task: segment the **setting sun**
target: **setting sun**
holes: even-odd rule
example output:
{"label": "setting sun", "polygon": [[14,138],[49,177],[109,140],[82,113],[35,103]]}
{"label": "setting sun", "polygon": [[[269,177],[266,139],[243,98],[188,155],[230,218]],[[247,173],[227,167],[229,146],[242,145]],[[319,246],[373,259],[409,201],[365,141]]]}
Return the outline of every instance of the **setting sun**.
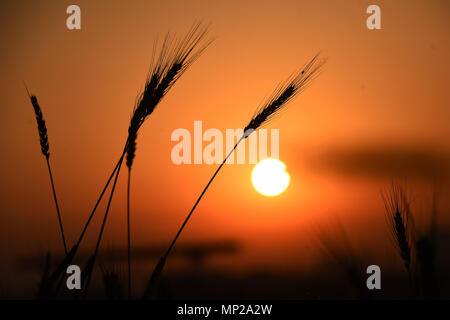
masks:
{"label": "setting sun", "polygon": [[290,177],[286,170],[286,165],[282,162],[278,160],[269,158],[261,161],[255,166],[252,172],[252,181],[253,185],[258,192],[266,196],[275,196],[280,194],[285,191],[288,186],[290,181]]}

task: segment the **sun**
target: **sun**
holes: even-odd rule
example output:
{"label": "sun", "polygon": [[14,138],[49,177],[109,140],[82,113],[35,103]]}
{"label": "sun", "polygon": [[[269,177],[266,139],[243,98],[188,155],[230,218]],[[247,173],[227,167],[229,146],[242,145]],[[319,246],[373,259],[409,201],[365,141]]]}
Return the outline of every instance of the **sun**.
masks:
{"label": "sun", "polygon": [[266,196],[275,196],[280,194],[285,191],[288,186],[290,181],[290,177],[286,170],[286,165],[282,162],[275,159],[269,158],[259,162],[254,168],[251,175],[252,183],[255,189],[260,193]]}

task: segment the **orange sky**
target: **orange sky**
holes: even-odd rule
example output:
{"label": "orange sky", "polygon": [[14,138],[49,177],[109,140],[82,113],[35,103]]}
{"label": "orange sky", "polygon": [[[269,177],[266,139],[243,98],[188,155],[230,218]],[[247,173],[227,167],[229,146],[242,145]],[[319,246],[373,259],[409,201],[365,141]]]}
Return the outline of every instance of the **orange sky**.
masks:
{"label": "orange sky", "polygon": [[[262,99],[271,93],[279,83],[319,51],[328,59],[324,71],[311,87],[299,96],[268,128],[280,128],[280,156],[291,176],[291,185],[280,197],[266,198],[257,193],[250,184],[251,165],[225,166],[206,195],[180,240],[236,239],[243,244],[246,252],[237,259],[225,261],[223,265],[286,267],[313,263],[317,251],[313,234],[316,227],[328,222],[329,214],[336,214],[345,225],[350,237],[379,256],[385,245],[373,247],[387,233],[378,190],[387,184],[389,174],[378,179],[370,175],[342,173],[319,169],[315,162],[330,150],[356,150],[375,147],[406,150],[434,150],[440,159],[446,156],[450,143],[449,41],[450,21],[448,1],[206,1],[76,1],[82,12],[82,31],[67,31],[65,8],[74,1],[2,1],[0,11],[0,77],[1,157],[0,161],[1,185],[0,247],[4,261],[12,261],[16,256],[49,248],[61,250],[56,218],[44,159],[40,153],[35,119],[22,80],[38,98],[48,126],[52,166],[69,243],[75,240],[122,148],[135,98],[144,85],[154,41],[170,30],[182,36],[195,21],[212,22],[211,35],[217,39],[180,79],[144,125],[138,137],[137,154],[133,169],[132,200],[133,241],[137,244],[168,243],[214,170],[216,165],[174,165],[170,159],[172,131],[177,128],[193,129],[193,120],[203,120],[203,128],[237,128],[245,125]],[[125,199],[126,175],[122,173],[104,239],[106,244],[125,245]],[[368,4],[379,4],[382,15],[382,30],[369,31],[365,25]],[[98,216],[89,230],[86,248],[92,245],[100,220]]]}

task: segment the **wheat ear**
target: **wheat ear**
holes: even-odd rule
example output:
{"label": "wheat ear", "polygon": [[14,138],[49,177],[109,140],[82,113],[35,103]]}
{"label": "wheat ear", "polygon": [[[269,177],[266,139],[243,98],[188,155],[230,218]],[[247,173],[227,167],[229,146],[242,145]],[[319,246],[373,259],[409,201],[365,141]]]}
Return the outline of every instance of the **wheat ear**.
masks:
{"label": "wheat ear", "polygon": [[409,228],[408,224],[409,216],[409,204],[405,192],[400,184],[393,182],[389,191],[383,192],[381,194],[384,202],[387,218],[393,238],[402,260],[405,268],[411,277],[411,272],[410,268],[411,264],[411,250],[409,238]]}

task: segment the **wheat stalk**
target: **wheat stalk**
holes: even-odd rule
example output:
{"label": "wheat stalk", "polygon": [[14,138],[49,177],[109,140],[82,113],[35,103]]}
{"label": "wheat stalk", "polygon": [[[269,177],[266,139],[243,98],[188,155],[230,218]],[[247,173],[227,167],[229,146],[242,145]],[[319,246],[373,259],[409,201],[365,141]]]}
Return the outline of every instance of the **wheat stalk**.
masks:
{"label": "wheat stalk", "polygon": [[[85,288],[85,294],[87,294],[96,257],[98,252],[113,196],[123,159],[126,153],[126,161],[130,174],[136,150],[136,142],[138,131],[150,114],[152,114],[156,107],[176,82],[187,69],[201,54],[212,41],[203,42],[209,30],[209,26],[205,26],[200,23],[198,23],[193,26],[184,39],[178,42],[168,34],[164,41],[158,58],[154,59],[155,55],[153,54],[152,65],[143,92],[139,97],[131,118],[128,133],[128,137],[121,157],[119,161],[114,181],[97,241],[93,256],[91,258],[92,262],[87,272],[87,278]],[[130,240],[129,229],[129,191],[128,193],[127,207],[128,237]],[[129,296],[131,295],[131,269],[127,272],[129,276],[128,280]],[[131,247],[128,239],[128,249]],[[130,261],[127,263],[130,269]],[[127,256],[130,257],[130,251]]]}
{"label": "wheat stalk", "polygon": [[163,270],[167,258],[184,228],[192,215],[197,206],[214,179],[227,160],[240,143],[253,133],[254,131],[268,123],[283,107],[297,95],[303,91],[311,83],[312,79],[316,76],[323,65],[325,61],[318,61],[318,54],[311,61],[304,66],[300,72],[294,74],[277,88],[273,94],[255,113],[247,125],[245,126],[243,135],[229,152],[217,169],[201,193],[179,229],[167,250],[159,260],[147,284],[146,290],[144,294],[144,298],[149,298],[153,293],[158,280]]}
{"label": "wheat stalk", "polygon": [[409,204],[405,192],[400,184],[393,182],[389,191],[382,192],[382,196],[386,211],[387,218],[395,244],[398,249],[405,268],[411,278],[411,250],[409,238]]}
{"label": "wheat stalk", "polygon": [[40,141],[41,151],[44,156],[45,156],[50,179],[52,190],[54,200],[57,213],[62,240],[65,254],[67,254],[67,248],[66,243],[62,221],[55,188],[53,178],[53,176],[49,160],[50,156],[49,148],[49,144],[46,125],[41,108],[35,95],[30,95],[27,88],[26,89],[35,113]]}
{"label": "wheat stalk", "polygon": [[128,287],[127,294],[129,300],[131,297],[131,277],[132,279],[131,272],[131,241],[130,236],[131,238],[130,223],[130,193],[131,173],[131,169],[136,150],[136,140],[137,136],[135,135],[129,139],[129,145],[128,143],[127,153],[126,164],[128,168],[127,189],[127,277]]}

